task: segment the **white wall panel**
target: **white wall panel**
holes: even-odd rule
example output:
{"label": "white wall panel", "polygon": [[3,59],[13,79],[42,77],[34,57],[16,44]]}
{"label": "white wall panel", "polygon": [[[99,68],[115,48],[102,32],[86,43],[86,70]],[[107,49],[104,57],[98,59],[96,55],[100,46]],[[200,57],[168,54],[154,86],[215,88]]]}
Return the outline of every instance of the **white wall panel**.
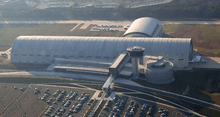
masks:
{"label": "white wall panel", "polygon": [[[187,58],[192,51],[192,47],[190,50],[190,46],[192,46],[192,40],[189,38],[183,38],[179,39],[173,38],[148,38],[126,37],[93,37],[61,36],[20,36],[16,38],[13,44],[11,55],[18,54],[18,56],[12,56],[10,61],[20,61],[24,60],[29,61],[53,61],[56,56],[52,55],[57,55],[57,57],[69,57],[71,56],[78,57],[99,57],[103,58],[105,57],[114,58],[118,56],[122,51],[126,51],[127,48],[133,46],[140,46],[145,48],[144,55],[163,56],[166,61],[170,58],[174,58],[175,60],[174,66],[178,65],[178,59]],[[30,56],[28,55],[33,53],[34,57],[19,57],[23,55],[21,54],[26,54],[26,56]],[[184,59],[184,61],[180,63],[184,63],[184,64],[188,63],[188,59]],[[185,64],[184,67],[188,67]]]}

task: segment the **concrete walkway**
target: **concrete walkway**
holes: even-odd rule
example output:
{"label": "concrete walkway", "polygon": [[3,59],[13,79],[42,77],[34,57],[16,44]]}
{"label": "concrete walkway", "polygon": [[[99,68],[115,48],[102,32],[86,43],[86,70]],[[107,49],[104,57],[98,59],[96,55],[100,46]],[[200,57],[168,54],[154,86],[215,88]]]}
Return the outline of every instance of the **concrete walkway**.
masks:
{"label": "concrete walkway", "polygon": [[88,117],[92,117],[99,105],[101,101],[102,100],[98,100],[96,104],[90,113]]}
{"label": "concrete walkway", "polygon": [[130,80],[119,78],[118,78],[114,80],[113,79],[113,83],[117,83],[128,84],[133,86],[137,86],[141,87],[143,86],[139,84]]}
{"label": "concrete walkway", "polygon": [[96,91],[92,97],[91,99],[102,100],[100,99],[102,98],[97,96],[99,95],[101,91],[100,90],[96,90]]}

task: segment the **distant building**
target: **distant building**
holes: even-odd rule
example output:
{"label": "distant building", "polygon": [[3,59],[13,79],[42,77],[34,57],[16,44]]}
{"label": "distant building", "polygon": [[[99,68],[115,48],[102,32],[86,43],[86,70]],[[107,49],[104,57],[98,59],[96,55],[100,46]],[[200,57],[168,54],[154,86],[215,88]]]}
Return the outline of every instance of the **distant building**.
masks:
{"label": "distant building", "polygon": [[125,37],[161,37],[163,34],[162,25],[159,25],[159,20],[154,18],[148,17],[144,17],[142,18],[136,19],[130,26],[124,34]]}

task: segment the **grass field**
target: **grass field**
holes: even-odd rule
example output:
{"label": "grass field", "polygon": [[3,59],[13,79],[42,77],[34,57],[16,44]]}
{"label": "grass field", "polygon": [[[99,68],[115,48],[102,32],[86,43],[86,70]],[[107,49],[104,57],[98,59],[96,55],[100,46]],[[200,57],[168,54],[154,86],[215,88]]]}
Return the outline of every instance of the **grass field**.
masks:
{"label": "grass field", "polygon": [[216,57],[220,57],[220,49],[210,49],[199,47],[195,47],[194,45],[194,49],[197,49],[198,52],[206,56]]}
{"label": "grass field", "polygon": [[71,34],[70,30],[78,24],[34,24],[36,25],[30,24],[15,24],[13,25],[1,25],[0,28],[0,51],[2,51],[6,50],[11,47],[12,44],[16,37],[20,36],[21,35],[36,35],[53,36],[66,36],[71,35]]}
{"label": "grass field", "polygon": [[219,47],[220,39],[220,25],[202,24],[204,25],[195,25],[177,24],[169,24],[163,26],[163,30],[166,35],[166,37],[186,38],[192,38],[193,42],[193,47],[195,50],[196,48],[198,52],[206,56],[219,57],[220,55],[220,45]]}
{"label": "grass field", "polygon": [[0,25],[0,51],[4,51],[8,49],[12,46],[13,42],[16,38],[17,37],[22,35],[29,36],[35,35],[46,36],[98,36],[115,37],[122,36],[124,32],[117,31],[113,32],[105,31],[90,31],[90,30],[92,27],[92,25],[89,26],[85,29],[80,29],[81,26],[83,26],[83,24],[81,24],[74,29],[74,31],[69,31],[74,28],[77,24],[15,24],[11,25],[7,24],[8,25]]}
{"label": "grass field", "polygon": [[178,25],[179,24],[170,24],[168,25],[164,25],[163,27],[163,31],[168,34],[169,34],[175,31]]}
{"label": "grass field", "polygon": [[0,58],[0,71],[5,70],[16,70],[15,66],[12,64],[11,64],[9,59],[5,58],[4,59],[1,55]]}
{"label": "grass field", "polygon": [[[78,30],[71,32],[70,30],[76,26],[78,24],[16,24],[12,25],[6,24],[8,25],[0,25],[0,51],[4,51],[10,48],[15,38],[21,35],[35,35],[56,36],[89,36],[87,35],[94,36],[99,36],[99,33],[104,33],[101,35],[108,36],[113,35],[114,37],[114,34],[107,32],[92,32],[85,30],[78,29]],[[186,38],[192,38],[193,40],[194,49],[196,49],[201,53],[207,56],[220,56],[220,46],[218,45],[220,42],[220,26],[218,25],[210,25],[206,24],[202,25],[194,25],[174,24],[163,25],[163,30],[169,37]]]}
{"label": "grass field", "polygon": [[212,25],[197,25],[199,28],[201,32],[200,33],[200,37],[203,39],[207,40],[220,39],[220,26]]}
{"label": "grass field", "polygon": [[13,64],[9,63],[4,63],[0,64],[0,69],[2,70],[3,69],[12,70],[16,70],[15,66]]}

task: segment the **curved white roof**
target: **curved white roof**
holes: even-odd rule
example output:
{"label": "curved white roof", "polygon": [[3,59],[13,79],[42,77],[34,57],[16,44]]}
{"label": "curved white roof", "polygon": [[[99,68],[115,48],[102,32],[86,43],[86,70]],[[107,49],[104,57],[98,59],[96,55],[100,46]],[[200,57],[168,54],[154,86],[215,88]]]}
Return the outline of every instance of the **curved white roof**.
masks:
{"label": "curved white roof", "polygon": [[124,34],[124,36],[131,34],[138,33],[136,34],[140,34],[140,33],[150,37],[154,34],[153,33],[157,26],[159,22],[160,21],[154,18],[148,17],[142,17],[144,18],[140,18],[135,20]]}
{"label": "curved white roof", "polygon": [[[121,52],[126,51],[127,48],[133,46],[140,46],[145,48],[144,56],[145,55],[160,56],[164,56],[164,59],[168,59],[172,58],[176,60],[177,59],[184,59],[185,63],[183,63],[188,65],[188,61],[189,55],[192,50],[192,40],[189,38],[183,38],[179,39],[175,38],[145,38],[123,37],[89,37],[67,36],[18,36],[15,40],[12,46],[11,55],[11,62],[14,63],[22,62],[27,63],[52,63],[54,58],[58,58],[81,57],[86,57],[109,58],[114,58],[118,56]],[[171,61],[177,64],[179,62]]]}

